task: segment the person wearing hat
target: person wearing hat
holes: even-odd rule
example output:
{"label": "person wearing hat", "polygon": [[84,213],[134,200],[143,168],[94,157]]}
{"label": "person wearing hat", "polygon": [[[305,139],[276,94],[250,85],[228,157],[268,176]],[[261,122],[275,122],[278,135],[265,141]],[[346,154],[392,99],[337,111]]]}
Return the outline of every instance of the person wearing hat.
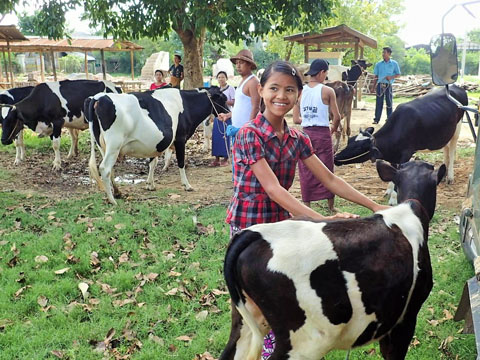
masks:
{"label": "person wearing hat", "polygon": [[[247,49],[243,49],[236,55],[230,58],[231,62],[235,64],[237,71],[242,78],[241,82],[236,89],[235,94],[235,102],[232,112],[227,114],[219,114],[218,118],[222,121],[226,121],[230,117],[232,120],[232,125],[227,126],[227,135],[234,138],[239,129],[245,124],[256,117],[260,109],[260,96],[257,89],[259,81],[252,72],[257,66],[253,59],[253,55],[251,51]],[[229,143],[233,145],[233,141]]]}
{"label": "person wearing hat", "polygon": [[[338,131],[340,120],[340,115],[337,104],[335,93],[333,89],[323,84],[328,74],[329,64],[326,60],[320,59],[315,59],[312,63],[308,72],[304,74],[306,76],[310,75],[310,81],[304,87],[300,98],[293,110],[293,119],[294,123],[303,125],[303,130],[310,138],[316,155],[333,174],[334,167],[334,159],[332,139],[332,135]],[[310,202],[327,199],[330,212],[336,212],[334,205],[334,194],[331,192],[321,183],[317,179],[303,163],[299,162],[299,171],[302,199],[305,204],[310,207]],[[331,110],[333,117],[332,127],[330,130],[329,113]]]}
{"label": "person wearing hat", "polygon": [[232,112],[228,114],[220,114],[223,121],[224,120],[230,117],[232,118],[232,126],[238,129],[250,120],[256,117],[260,109],[260,97],[257,90],[258,80],[252,72],[257,66],[253,59],[253,55],[251,51],[247,49],[243,49],[236,55],[230,58],[231,62],[236,65],[236,70],[242,78],[241,82],[236,89],[235,96],[235,103]]}
{"label": "person wearing hat", "polygon": [[394,60],[389,57],[391,57],[392,49],[388,46],[383,48],[382,56],[384,61],[379,61],[375,66],[374,70],[375,78],[376,100],[375,115],[373,124],[378,124],[382,114],[384,99],[385,99],[387,110],[387,120],[393,110],[393,93],[392,88],[395,78],[400,77],[400,69],[398,63]]}
{"label": "person wearing hat", "polygon": [[174,58],[174,63],[170,68],[168,71],[171,77],[170,79],[170,83],[172,87],[180,89],[180,84],[181,82],[184,78],[184,69],[183,65],[180,64],[181,60],[181,55],[175,53]]}

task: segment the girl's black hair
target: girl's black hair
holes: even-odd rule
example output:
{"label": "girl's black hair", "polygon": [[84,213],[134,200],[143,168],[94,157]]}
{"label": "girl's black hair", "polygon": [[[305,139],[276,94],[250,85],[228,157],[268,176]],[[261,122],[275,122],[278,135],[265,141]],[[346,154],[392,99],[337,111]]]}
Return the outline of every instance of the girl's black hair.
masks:
{"label": "girl's black hair", "polygon": [[162,70],[156,69],[158,70],[155,70],[154,74],[157,74],[155,73],[160,72],[162,75],[163,78],[164,74]]}
{"label": "girl's black hair", "polygon": [[295,67],[295,66],[286,61],[280,60],[272,63],[266,68],[261,77],[260,82],[261,86],[263,87],[273,72],[277,72],[292,76],[295,80],[299,91],[303,89],[303,84],[302,77],[299,71]]}
{"label": "girl's black hair", "polygon": [[223,73],[228,81],[228,76],[226,72],[224,71],[219,71],[216,76],[217,80],[218,78],[218,77],[221,73],[222,75]]}

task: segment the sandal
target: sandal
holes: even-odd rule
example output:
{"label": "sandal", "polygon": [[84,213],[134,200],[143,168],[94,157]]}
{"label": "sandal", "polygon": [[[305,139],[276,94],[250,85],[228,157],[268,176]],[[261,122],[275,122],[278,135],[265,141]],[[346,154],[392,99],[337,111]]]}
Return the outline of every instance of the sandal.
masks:
{"label": "sandal", "polygon": [[221,160],[219,164],[220,167],[228,166],[229,164],[227,159],[223,159],[225,160]]}
{"label": "sandal", "polygon": [[214,160],[208,164],[208,167],[216,167],[220,165],[219,161],[215,159],[216,160]]}

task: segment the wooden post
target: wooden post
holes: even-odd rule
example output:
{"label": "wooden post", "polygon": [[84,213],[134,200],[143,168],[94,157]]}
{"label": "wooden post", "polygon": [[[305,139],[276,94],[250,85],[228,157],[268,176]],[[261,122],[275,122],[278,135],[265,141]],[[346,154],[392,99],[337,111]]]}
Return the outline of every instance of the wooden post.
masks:
{"label": "wooden post", "polygon": [[[3,73],[1,61],[0,59],[0,81],[2,82],[4,81],[3,77]],[[0,47],[0,51],[4,52],[3,51]]]}
{"label": "wooden post", "polygon": [[134,51],[132,50],[130,50],[131,69],[131,77],[133,81],[134,79]]}
{"label": "wooden post", "polygon": [[8,57],[9,64],[10,82],[12,87],[15,87],[14,79],[13,75],[13,71],[11,59],[11,53],[8,39],[7,41],[7,45]]}
{"label": "wooden post", "polygon": [[85,69],[86,79],[88,79],[88,58],[87,51],[85,51],[85,56],[84,65]]}
{"label": "wooden post", "polygon": [[[354,99],[354,103],[353,108],[357,109],[357,105],[358,91],[358,80],[355,85],[355,90],[357,95],[356,95]],[[355,43],[355,53],[354,58],[358,61],[359,49],[358,39]]]}
{"label": "wooden post", "polygon": [[103,80],[106,80],[106,64],[104,55],[104,51],[102,48],[101,53],[102,68]]}
{"label": "wooden post", "polygon": [[304,62],[307,63],[308,63],[309,55],[309,48],[308,43],[305,43],[304,46]]}
{"label": "wooden post", "polygon": [[[361,75],[360,80],[361,78],[360,83],[359,90],[357,94],[357,97],[360,102],[362,99],[362,91],[364,83],[364,79]],[[364,53],[364,48],[362,45],[360,48],[360,59],[363,59]]]}
{"label": "wooden post", "polygon": [[55,64],[55,58],[53,50],[50,50],[50,52],[52,60],[52,69],[54,77],[54,81],[57,81],[56,67]]}
{"label": "wooden post", "polygon": [[5,73],[6,77],[6,81],[9,82],[8,67],[6,58],[5,51],[2,50],[3,57],[4,63]]}
{"label": "wooden post", "polygon": [[45,67],[43,53],[41,50],[39,54],[40,56],[40,63],[41,81],[44,82],[45,82]]}

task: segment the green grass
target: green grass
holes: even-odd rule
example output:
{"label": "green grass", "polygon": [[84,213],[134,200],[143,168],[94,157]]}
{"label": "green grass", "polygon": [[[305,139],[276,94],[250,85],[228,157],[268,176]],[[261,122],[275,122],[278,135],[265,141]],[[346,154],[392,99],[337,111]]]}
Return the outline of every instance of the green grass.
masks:
{"label": "green grass", "polygon": [[[227,340],[230,326],[228,295],[214,295],[214,289],[226,290],[222,274],[222,264],[228,238],[228,228],[224,223],[225,207],[215,206],[195,210],[188,206],[171,206],[152,203],[121,202],[116,208],[104,204],[101,194],[83,199],[55,202],[38,196],[28,197],[15,193],[2,193],[0,197],[0,287],[0,359],[29,359],[52,358],[51,351],[62,351],[72,359],[102,359],[103,355],[94,351],[94,344],[104,339],[111,328],[115,329],[114,342],[116,351],[124,355],[140,340],[142,347],[133,351],[132,359],[191,359],[207,351],[218,357]],[[452,212],[441,208],[436,214],[431,226],[430,246],[435,282],[434,288],[419,316],[416,334],[417,345],[409,351],[407,359],[455,359],[473,359],[475,349],[473,336],[457,334],[464,324],[444,319],[444,309],[453,314],[465,280],[472,276],[472,270],[462,254]],[[376,352],[368,358],[380,359],[378,346],[372,345],[352,351],[350,359],[365,359],[365,352]],[[365,209],[341,201],[337,204],[346,211],[368,215]],[[78,287],[80,281],[89,284],[89,297],[84,300]],[[211,233],[199,233],[192,219],[194,215]],[[328,354],[326,360],[344,359],[344,351]],[[454,338],[444,351],[439,350],[440,343],[450,335]],[[48,298],[47,311],[36,301],[42,296]],[[209,311],[206,320],[200,321],[195,316],[204,310]],[[143,281],[142,275],[159,274],[153,281]],[[36,262],[35,258],[41,254],[49,258],[45,263]],[[128,299],[133,302],[119,307],[116,302]],[[176,339],[185,335],[193,339],[190,343]],[[114,289],[111,294],[100,285],[107,284]],[[54,272],[67,267],[68,271],[60,276]],[[92,252],[97,252],[98,262],[92,261]],[[15,292],[26,286],[25,290],[16,297]],[[166,294],[176,287],[177,293],[173,295]],[[427,321],[438,320],[436,327]],[[167,198],[168,190],[159,195]],[[129,254],[123,262],[121,254]],[[324,213],[325,207],[316,207]]]}
{"label": "green grass", "polygon": [[[0,360],[21,359],[54,359],[53,351],[61,351],[66,359],[114,359],[116,353],[135,359],[173,359],[191,360],[207,351],[217,358],[228,339],[230,328],[230,313],[229,296],[220,292],[226,290],[222,274],[223,260],[229,238],[224,206],[200,207],[168,204],[169,195],[176,190],[165,188],[154,193],[160,199],[141,202],[120,200],[117,208],[106,204],[102,193],[78,199],[55,201],[42,196],[0,191],[0,329]],[[455,323],[445,315],[454,314],[465,281],[473,275],[472,267],[465,259],[461,250],[453,211],[438,208],[431,225],[429,244],[434,274],[434,288],[419,314],[415,340],[406,359],[475,359],[475,343],[473,335],[459,334],[464,323]],[[378,346],[374,344],[352,351],[349,359],[381,359]],[[50,139],[40,139],[26,133],[27,150],[51,152]],[[370,211],[341,200],[336,203],[342,210],[363,215],[370,215]],[[116,330],[106,353],[95,350],[96,345],[105,339],[110,329]],[[326,360],[344,360],[345,352],[337,351],[327,355]],[[87,136],[80,136],[80,151],[88,154]],[[89,284],[88,297],[84,299],[78,285],[83,282]],[[0,180],[12,181],[12,175],[8,171],[0,169]],[[459,149],[459,156],[473,156],[473,149]],[[433,162],[437,160],[435,153],[418,154]],[[315,206],[318,211],[326,213],[325,203]],[[38,262],[38,256],[47,256],[48,262]],[[205,228],[194,226],[194,216]],[[452,340],[442,348],[441,343],[450,336]],[[180,336],[188,336],[192,341],[181,341]],[[63,275],[54,272],[68,267]],[[70,141],[62,141],[67,150]],[[0,151],[13,151],[3,146]]]}

